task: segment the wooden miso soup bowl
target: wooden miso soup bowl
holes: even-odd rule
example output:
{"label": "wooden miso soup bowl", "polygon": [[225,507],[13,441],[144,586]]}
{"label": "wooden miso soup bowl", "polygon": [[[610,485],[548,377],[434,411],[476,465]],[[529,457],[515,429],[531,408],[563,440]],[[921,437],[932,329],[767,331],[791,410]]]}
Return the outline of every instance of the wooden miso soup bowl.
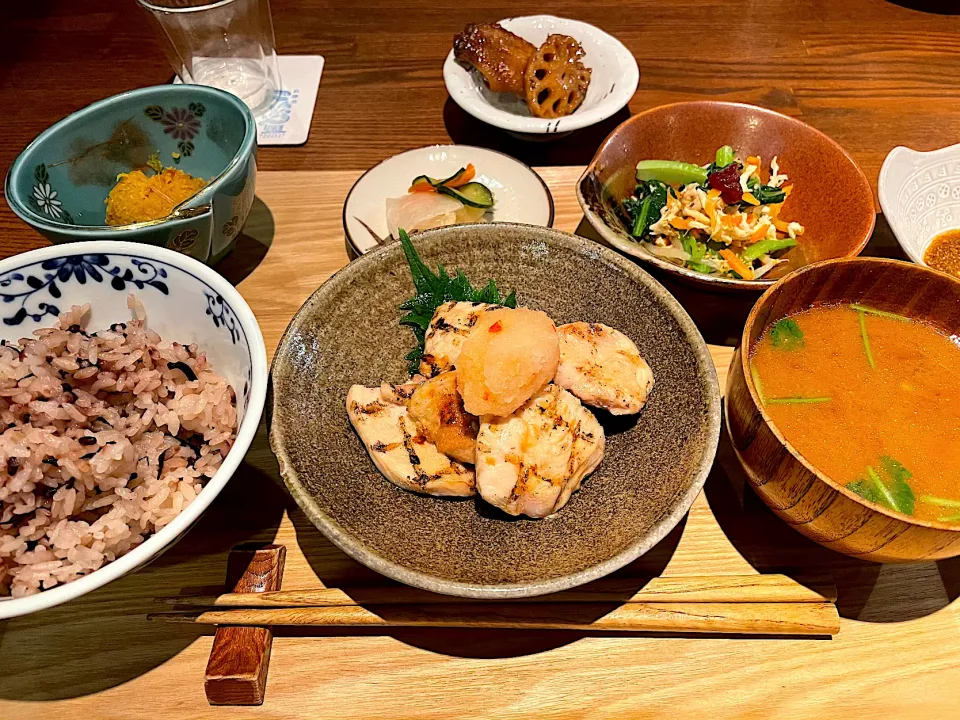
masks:
{"label": "wooden miso soup bowl", "polygon": [[782,279],[764,293],[751,311],[728,374],[725,405],[726,420],[732,443],[754,490],[779,517],[807,537],[831,549],[863,559],[880,562],[902,562],[939,559],[960,555],[960,525],[915,519],[870,503],[810,465],[776,428],[761,405],[749,369],[749,352],[768,326],[785,316],[816,304],[857,303],[927,321],[960,334],[960,281],[947,275],[915,264],[876,258],[831,259],[804,267]]}

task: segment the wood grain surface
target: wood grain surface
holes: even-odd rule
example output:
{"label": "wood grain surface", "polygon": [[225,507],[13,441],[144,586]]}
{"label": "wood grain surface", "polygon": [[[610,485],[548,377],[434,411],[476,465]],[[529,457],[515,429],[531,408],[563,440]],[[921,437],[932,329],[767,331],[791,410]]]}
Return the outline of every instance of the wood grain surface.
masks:
{"label": "wood grain surface", "polygon": [[[820,582],[806,582],[802,584],[785,575],[777,574],[655,577],[645,581],[641,589],[636,592],[634,582],[602,579],[576,589],[532,598],[511,599],[510,602],[556,603],[603,602],[688,602],[715,603],[734,602],[771,603],[832,602],[836,600],[836,587]],[[252,607],[328,607],[360,605],[409,604],[454,604],[477,603],[471,599],[437,594],[411,587],[392,585],[384,587],[333,588],[301,588],[259,593],[227,593],[216,596],[207,596],[186,594],[165,599],[166,604],[181,606]]]}
{"label": "wood grain surface", "polygon": [[[204,683],[205,693],[211,705],[261,705],[264,699],[274,632],[268,627],[252,627],[232,626],[224,623],[216,629],[213,644],[206,668]],[[226,588],[234,595],[253,595],[280,590],[285,565],[286,547],[278,545],[267,545],[259,548],[238,548],[233,550],[228,557]]]}
{"label": "wood grain surface", "polygon": [[[722,99],[755,103],[803,119],[831,136],[857,160],[874,186],[884,155],[897,144],[925,150],[960,142],[960,101],[956,65],[960,44],[960,17],[954,0],[753,0],[746,4],[729,0],[573,0],[457,3],[447,0],[332,2],[325,0],[273,0],[272,9],[280,54],[322,54],[327,59],[309,139],[301,148],[264,147],[260,153],[261,169],[319,171],[365,168],[402,150],[448,140],[502,149],[534,165],[586,164],[605,135],[630,113],[678,100]],[[468,116],[448,98],[440,70],[453,36],[467,23],[545,12],[590,22],[617,36],[637,58],[641,72],[638,91],[627,109],[605,123],[554,143],[525,144]],[[122,91],[169,81],[173,75],[149,20],[132,0],[36,0],[0,2],[0,25],[6,34],[0,46],[0,107],[6,120],[0,139],[0,172],[43,129],[86,104]],[[41,241],[0,202],[0,255],[33,248]]]}
{"label": "wood grain surface", "polygon": [[[126,720],[157,717],[376,720],[471,718],[703,718],[955,718],[960,672],[959,606],[960,560],[881,566],[845,557],[803,538],[773,514],[752,494],[726,437],[722,437],[717,463],[685,521],[655,548],[614,576],[639,591],[649,576],[783,572],[797,579],[826,575],[837,587],[842,630],[833,640],[626,636],[568,631],[459,630],[416,628],[277,629],[265,705],[247,709],[209,707],[203,692],[203,670],[213,642],[209,628],[146,622],[145,614],[167,608],[155,599],[190,592],[221,593],[229,548],[244,541],[283,543],[288,551],[283,588],[382,585],[383,579],[349,559],[317,532],[281,487],[276,462],[261,430],[243,463],[202,520],[176,545],[150,565],[68,605],[0,624],[0,718]],[[304,299],[347,259],[340,221],[341,204],[358,171],[261,173],[255,210],[236,251],[220,266],[253,305],[272,353],[286,323]],[[740,335],[744,312],[735,296],[688,296],[676,290],[706,336]],[[543,169],[557,202],[557,228],[572,231],[582,222],[572,191],[580,168]],[[711,347],[723,388],[733,348]],[[880,235],[868,250],[887,253],[889,237]]]}
{"label": "wood grain surface", "polygon": [[420,607],[412,605],[386,605],[374,607],[350,606],[299,608],[244,608],[207,610],[199,613],[170,613],[150,616],[150,620],[238,626],[218,629],[217,634],[224,630],[268,631],[263,626],[332,627],[406,627],[460,629],[567,630],[581,632],[715,633],[747,635],[796,635],[821,636],[836,635],[840,625],[836,606],[828,603],[638,603],[616,604],[603,603],[553,604],[521,603],[468,603]]}

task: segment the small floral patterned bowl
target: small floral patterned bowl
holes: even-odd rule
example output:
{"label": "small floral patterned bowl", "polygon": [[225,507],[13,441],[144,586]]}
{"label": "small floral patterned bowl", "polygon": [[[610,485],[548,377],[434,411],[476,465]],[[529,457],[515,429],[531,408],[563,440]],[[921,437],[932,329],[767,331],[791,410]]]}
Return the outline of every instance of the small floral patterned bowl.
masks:
{"label": "small floral patterned bowl", "polygon": [[[102,100],[76,112],[44,131],[17,158],[6,177],[5,190],[8,203],[19,217],[54,242],[109,239],[133,241],[168,247],[211,264],[228,252],[247,217],[254,198],[256,166],[256,125],[247,105],[228,92],[197,85],[166,85],[139,89]],[[106,226],[105,200],[120,173],[147,167],[151,159],[206,180],[209,184],[200,192],[179,205],[170,217],[119,227]]]}
{"label": "small floral patterned bowl", "polygon": [[208,480],[199,494],[172,521],[122,557],[70,583],[22,598],[0,598],[0,619],[23,615],[66,602],[142,567],[173,545],[200,517],[236,471],[255,436],[265,402],[268,372],[263,338],[255,316],[237,290],[219,274],[196,260],[161,247],[109,240],[56,245],[0,260],[0,340],[15,343],[35,330],[54,325],[58,314],[74,305],[91,304],[88,328],[101,329],[130,319],[127,297],[132,293],[145,309],[147,326],[158,332],[164,342],[197,343],[210,361],[213,370],[227,380],[236,393],[239,424],[235,443],[214,476]]}

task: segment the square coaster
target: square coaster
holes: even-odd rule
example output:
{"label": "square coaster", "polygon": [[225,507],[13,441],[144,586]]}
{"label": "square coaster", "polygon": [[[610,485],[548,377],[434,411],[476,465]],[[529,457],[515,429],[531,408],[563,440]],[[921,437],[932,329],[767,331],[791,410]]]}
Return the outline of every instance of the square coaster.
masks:
{"label": "square coaster", "polygon": [[265,113],[257,118],[258,132],[258,144],[263,145],[299,145],[307,142],[325,59],[321,56],[278,56],[278,60],[282,89],[278,94],[277,102]]}
{"label": "square coaster", "polygon": [[[266,112],[256,117],[258,132],[258,145],[301,145],[307,141],[324,64],[324,56],[278,56],[278,65],[282,88],[278,93],[277,102]],[[178,76],[173,81],[176,85],[182,82]]]}

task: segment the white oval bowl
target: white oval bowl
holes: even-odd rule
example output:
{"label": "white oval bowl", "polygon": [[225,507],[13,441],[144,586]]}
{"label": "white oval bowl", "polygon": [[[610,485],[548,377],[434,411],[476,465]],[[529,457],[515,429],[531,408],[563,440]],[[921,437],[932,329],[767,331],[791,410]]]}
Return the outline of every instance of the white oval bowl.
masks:
{"label": "white oval bowl", "polygon": [[[206,354],[215,372],[227,379],[237,394],[239,424],[236,441],[214,476],[208,480],[199,494],[174,520],[125,555],[95,571],[72,582],[23,598],[0,598],[0,620],[28,614],[77,598],[147,564],[168,548],[196,522],[232,476],[253,441],[262,413],[267,387],[266,351],[260,328],[252,311],[236,289],[218,273],[192,258],[161,247],[118,241],[90,241],[55,245],[0,260],[0,321],[0,339],[15,342],[40,328],[53,326],[56,314],[45,314],[41,303],[54,304],[61,312],[73,305],[92,304],[88,327],[94,330],[131,319],[126,298],[132,291],[145,308],[148,327],[157,331],[165,342],[197,343]],[[34,290],[25,280],[32,275],[44,286],[10,302],[3,301],[4,296]],[[11,324],[22,304],[29,313],[18,323]],[[53,277],[60,296],[49,293],[49,275]],[[91,266],[102,278],[98,281],[90,270]]]}
{"label": "white oval bowl", "polygon": [[472,162],[477,172],[476,180],[493,190],[496,205],[485,217],[491,222],[510,222],[551,227],[554,219],[554,202],[548,186],[533,169],[509,156],[493,150],[465,145],[434,145],[406,151],[381,162],[364,173],[351,188],[344,203],[343,224],[348,243],[359,256],[383,244],[378,239],[389,241],[390,232],[386,220],[385,199],[406,195],[415,176],[424,175],[439,178],[448,177]]}
{"label": "white oval bowl", "polygon": [[535,15],[501,20],[500,25],[538,47],[550,35],[556,33],[568,35],[580,42],[586,52],[582,63],[593,71],[584,103],[572,114],[561,118],[545,119],[532,117],[524,101],[510,94],[501,94],[490,92],[477,73],[457,63],[452,48],[444,62],[443,73],[446,86],[452,99],[465,111],[479,120],[513,133],[542,135],[566,133],[596,124],[610,117],[627,105],[636,91],[639,81],[639,69],[631,52],[617,39],[596,27],[583,22],[546,15]]}
{"label": "white oval bowl", "polygon": [[925,265],[924,254],[934,237],[944,231],[960,227],[960,143],[933,151],[921,152],[900,146],[893,149],[887,156],[881,168],[878,183],[878,197],[884,215],[902,249],[914,263]]}

